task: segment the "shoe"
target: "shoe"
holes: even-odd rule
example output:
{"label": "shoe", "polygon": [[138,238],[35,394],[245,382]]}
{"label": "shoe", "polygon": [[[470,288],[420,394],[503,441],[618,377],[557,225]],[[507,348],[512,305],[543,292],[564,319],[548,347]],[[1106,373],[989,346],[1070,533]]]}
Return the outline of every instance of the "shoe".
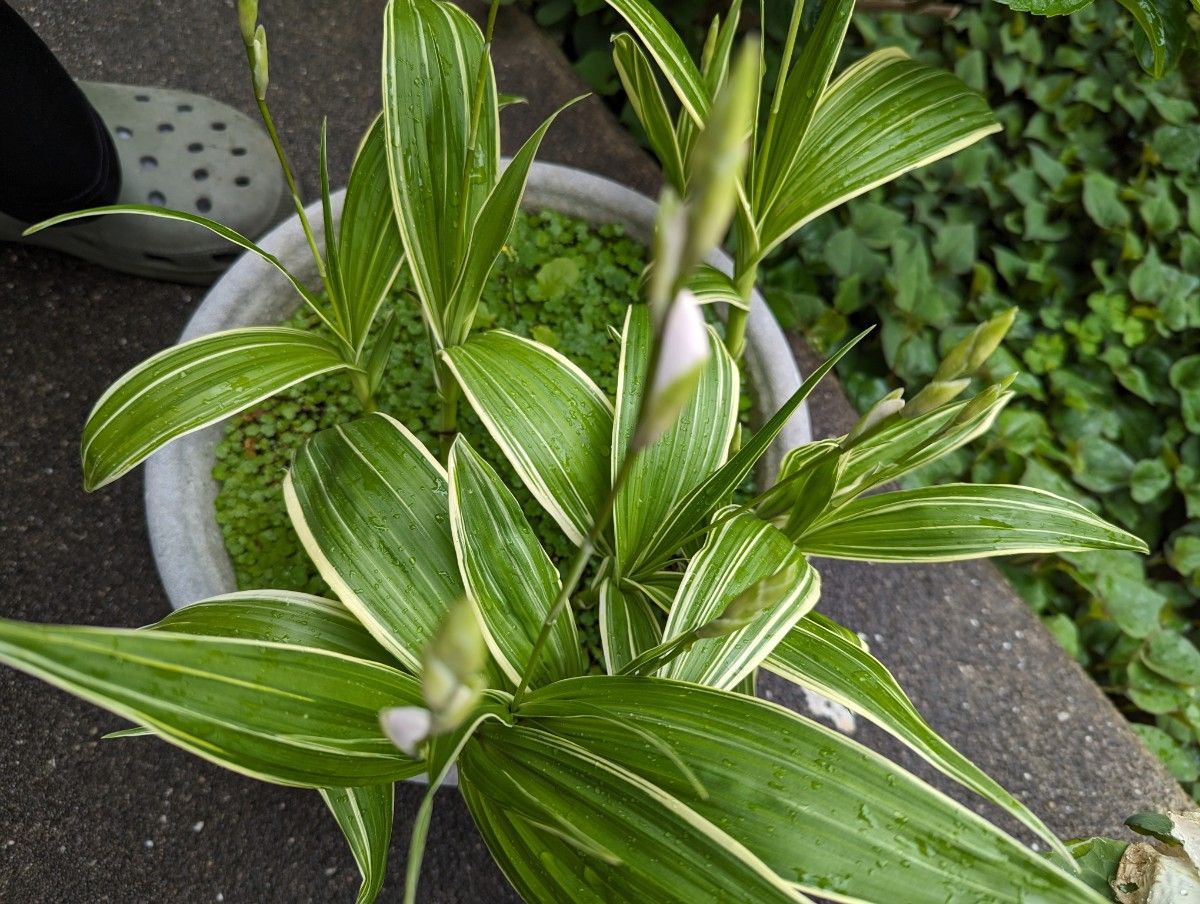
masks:
{"label": "shoe", "polygon": [[[209,217],[249,238],[257,238],[294,209],[273,146],[260,124],[225,104],[189,92],[80,81],[81,88],[109,130],[118,153],[122,182],[117,204],[151,204]],[[201,226],[179,221],[137,215],[113,214],[56,226],[30,236],[21,235],[29,225],[0,213],[0,241],[14,241],[58,250],[118,271],[168,281],[202,285],[210,284],[241,254],[240,249]]]}

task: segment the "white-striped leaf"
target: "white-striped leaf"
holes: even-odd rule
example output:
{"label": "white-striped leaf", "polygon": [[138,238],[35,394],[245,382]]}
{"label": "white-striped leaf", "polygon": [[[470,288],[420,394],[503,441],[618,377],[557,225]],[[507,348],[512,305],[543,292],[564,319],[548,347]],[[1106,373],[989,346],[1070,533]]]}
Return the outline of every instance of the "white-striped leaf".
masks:
{"label": "white-striped leaf", "polygon": [[[393,203],[415,289],[421,300],[425,315],[440,345],[444,336],[444,318],[454,290],[472,226],[496,182],[499,166],[499,125],[495,79],[480,30],[462,10],[441,0],[389,0],[384,19],[384,117],[387,133],[386,145]],[[468,160],[471,114],[477,77],[483,71],[484,95],[473,159]]]}
{"label": "white-striped leaf", "polygon": [[895,737],[944,774],[1005,810],[1035,833],[1070,862],[1065,847],[1034,813],[947,742],[928,725],[884,665],[871,655],[857,635],[818,613],[812,612],[805,616],[775,648],[765,664],[766,668],[802,687],[814,691],[872,722]]}
{"label": "white-striped leaf", "polygon": [[825,211],[920,166],[924,166],[976,142],[1000,128],[982,96],[972,90],[951,74],[910,60],[899,49],[891,48],[873,53],[844,72],[826,89],[805,135],[798,158],[781,187],[774,205],[761,214],[762,236],[759,252],[765,255],[795,231]]}
{"label": "white-striped leaf", "polygon": [[216,333],[162,351],[130,370],[107,390],[91,411],[84,428],[81,448],[85,490],[95,490],[122,476],[168,442],[219,421],[308,378],[347,367],[336,348],[329,341],[301,330],[278,327],[251,327]]}
{"label": "white-striped leaf", "polygon": [[381,784],[354,788],[320,789],[321,794],[343,833],[363,879],[356,900],[356,904],[372,904],[377,898],[385,880],[394,814],[394,784]]}
{"label": "white-striped leaf", "polygon": [[419,675],[421,651],[432,637],[449,607],[464,596],[449,522],[447,481],[442,467],[406,428],[386,415],[374,414],[315,435],[298,453],[283,486],[290,518],[312,561],[342,602],[406,669]]}
{"label": "white-striped leaf", "polygon": [[347,337],[356,352],[361,350],[377,313],[402,266],[404,250],[390,195],[385,126],[381,115],[374,121],[357,151],[347,186],[337,246],[341,287],[344,297],[347,320],[346,329]]}
{"label": "white-striped leaf", "polygon": [[720,21],[720,16],[714,17],[712,28],[716,28],[716,34],[710,38],[713,42],[711,56],[703,62],[702,77],[709,97],[715,97],[724,84],[728,74],[734,40],[738,33],[743,0],[734,0],[727,11],[724,21]]}
{"label": "white-striped leaf", "polygon": [[681,194],[685,187],[683,158],[670,115],[654,72],[640,47],[626,34],[618,34],[613,39],[613,60],[619,77],[632,106],[649,140],[651,148],[657,156],[669,183]]}
{"label": "white-striped leaf", "polygon": [[421,772],[423,765],[400,754],[378,729],[378,711],[387,706],[420,704],[420,691],[415,679],[393,667],[311,647],[157,631],[25,624],[0,620],[0,660],[147,728],[171,743],[241,774],[271,782],[304,787],[348,787],[401,780]]}
{"label": "white-striped leaf", "polygon": [[1101,519],[1081,505],[1048,492],[1026,486],[951,484],[872,495],[856,499],[816,520],[795,543],[803,552],[820,556],[871,561],[936,562],[1006,555],[1115,549],[1149,552],[1144,541]]}
{"label": "white-striped leaf", "polygon": [[749,625],[727,636],[702,640],[659,670],[658,675],[728,690],[750,673],[819,599],[820,578],[778,529],[750,514],[742,514],[713,529],[704,547],[689,563],[663,633],[665,643],[715,619],[738,594],[789,566],[800,569],[795,585],[777,602],[758,614]]}
{"label": "white-striped leaf", "polygon": [[[727,832],[679,799],[598,753],[529,724],[510,727],[491,723],[481,726],[459,761],[463,783],[473,789],[467,799],[486,836],[503,829],[488,824],[488,815],[498,808],[511,820],[520,818],[537,839],[546,835],[568,840],[577,857],[545,867],[542,883],[557,892],[556,901],[594,900],[597,895],[610,902],[655,902],[659,904],[694,904],[707,901],[802,902],[807,900]],[[521,853],[515,845],[503,844],[493,851],[505,872],[519,881],[534,864],[505,862],[505,857]],[[591,714],[593,708],[581,705],[574,714],[585,737],[591,723],[604,723]],[[548,686],[573,686],[581,678]],[[633,734],[634,744],[646,741]],[[533,850],[544,849],[534,841]]]}
{"label": "white-striped leaf", "polygon": [[[718,336],[710,329],[708,333],[709,355],[694,390],[671,425],[656,442],[641,451],[628,470],[626,478],[618,492],[613,514],[613,527],[619,572],[631,571],[643,551],[655,542],[666,517],[683,497],[724,463],[733,433],[736,428],[740,389],[739,370]],[[612,441],[612,467],[614,479],[637,426],[653,334],[647,305],[629,306],[624,327]]]}
{"label": "white-striped leaf", "polygon": [[501,330],[493,330],[443,352],[443,357],[475,412],[529,490],[573,542],[582,543],[607,494],[613,415],[611,403],[586,374],[570,361],[549,347]]}
{"label": "white-striped leaf", "polygon": [[[824,899],[909,904],[943,904],[947,901],[1042,901],[1057,904],[1101,904],[1105,899],[1049,861],[879,755],[832,730],[771,703],[700,686],[657,679],[586,677],[542,688],[522,704],[518,718],[585,750],[599,768],[632,772],[670,800],[670,805],[700,815],[800,889]],[[728,900],[759,900],[749,890]]]}
{"label": "white-striped leaf", "polygon": [[618,587],[612,580],[606,579],[599,588],[599,618],[602,648],[606,669],[609,674],[615,674],[642,653],[660,644],[662,632],[659,621],[650,602],[641,593]]}
{"label": "white-striped leaf", "polygon": [[[451,527],[462,581],[481,623],[489,650],[511,684],[519,683],[544,620],[550,612],[561,589],[561,578],[527,521],[516,500],[491,466],[459,435],[451,450],[448,466]],[[531,678],[531,686],[581,674],[586,670],[573,617],[558,618]]]}
{"label": "white-striped leaf", "polygon": [[465,257],[451,296],[445,319],[447,345],[456,345],[466,340],[473,324],[479,300],[496,260],[509,236],[514,225],[532,164],[545,134],[559,114],[582,98],[570,100],[544,120],[512,159],[488,196],[471,227],[471,238],[465,249]]}
{"label": "white-striped leaf", "polygon": [[655,6],[646,0],[608,0],[610,6],[624,18],[658,64],[692,122],[702,127],[705,122],[711,103],[703,78],[682,40]]}
{"label": "white-striped leaf", "polygon": [[703,304],[721,303],[731,305],[743,310],[749,310],[748,302],[739,293],[730,276],[710,264],[701,264],[691,275],[688,280],[688,288],[695,296],[698,303]]}
{"label": "white-striped leaf", "polygon": [[788,401],[718,470],[708,476],[674,506],[655,535],[655,541],[647,546],[630,569],[630,575],[639,578],[660,568],[679,548],[683,541],[699,529],[717,507],[728,503],[735,489],[740,485],[807,397],[843,356],[867,334],[868,329],[848,342],[805,379]]}
{"label": "white-striped leaf", "polygon": [[270,590],[238,592],[204,600],[175,611],[147,629],[178,633],[233,638],[310,647],[392,665],[396,664],[393,657],[381,647],[349,610],[337,602],[298,592]]}

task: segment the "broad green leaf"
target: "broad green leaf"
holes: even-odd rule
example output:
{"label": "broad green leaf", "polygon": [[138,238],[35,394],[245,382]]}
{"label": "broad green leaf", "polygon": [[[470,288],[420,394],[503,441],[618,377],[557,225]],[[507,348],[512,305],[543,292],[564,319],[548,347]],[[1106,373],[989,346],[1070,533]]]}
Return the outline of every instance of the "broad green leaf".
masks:
{"label": "broad green leaf", "polygon": [[763,256],[805,224],[825,211],[916,168],[924,166],[972,144],[1000,128],[983,98],[949,73],[912,61],[895,47],[873,53],[841,74],[825,91],[806,133],[797,164],[791,169],[772,207],[763,213],[760,252]]}
{"label": "broad green leaf", "polygon": [[471,239],[465,251],[465,259],[453,291],[445,319],[447,334],[445,338],[448,345],[458,345],[465,341],[473,325],[479,300],[496,260],[512,230],[533,162],[545,134],[561,112],[578,101],[581,97],[569,101],[549,116],[527,140],[508,165],[488,196],[471,229]]}
{"label": "broad green leaf", "polygon": [[[544,721],[540,718],[511,728],[491,723],[481,726],[463,752],[460,767],[464,783],[474,790],[468,801],[483,799],[492,807],[473,810],[476,819],[486,823],[488,810],[496,808],[543,834],[564,838],[591,855],[584,863],[554,863],[542,883],[557,885],[559,902],[600,897],[607,901],[688,904],[705,901],[797,902],[806,900],[726,831],[671,794],[597,753],[534,726]],[[589,714],[596,709],[587,704],[574,711],[582,733],[593,723],[607,727],[607,722]],[[508,863],[500,860],[505,873],[521,876],[533,867],[528,862]],[[501,858],[524,853],[518,846],[504,845],[494,853]],[[635,733],[629,736],[639,746],[646,742]],[[575,685],[576,679],[548,687]],[[542,848],[536,841],[525,850]],[[620,725],[607,729],[620,734]]]}
{"label": "broad green leaf", "polygon": [[[796,887],[824,899],[912,904],[944,904],[946,900],[1076,902],[1096,904],[1105,900],[1047,860],[875,753],[832,730],[771,703],[700,686],[658,679],[587,677],[554,684],[531,695],[518,710],[518,724],[531,723],[547,734],[584,749],[599,767],[629,771],[675,802],[721,828]],[[731,900],[757,900],[747,892]],[[670,757],[646,736],[666,745]]]}
{"label": "broad green leaf", "polygon": [[649,140],[651,148],[658,157],[668,181],[681,194],[686,186],[683,158],[670,116],[656,76],[642,50],[628,34],[618,34],[613,39],[613,61],[631,105]]}
{"label": "broad green leaf", "polygon": [[287,591],[264,590],[238,592],[204,600],[175,611],[148,628],[168,632],[262,641],[308,647],[394,665],[391,655],[379,645],[343,604],[307,594]]}
{"label": "broad green leaf", "polygon": [[347,333],[352,346],[357,352],[362,349],[376,315],[402,266],[404,249],[390,197],[385,125],[381,115],[375,119],[357,151],[347,186],[337,246],[341,283],[347,314]]}
{"label": "broad green leaf", "polygon": [[[472,226],[496,182],[499,165],[499,127],[495,79],[480,30],[462,10],[441,0],[389,0],[384,19],[383,80],[387,154],[393,204],[414,285],[437,343],[444,342],[444,318],[453,294]],[[484,96],[473,158],[468,160],[472,108],[479,73],[483,72]]]}
{"label": "broad green leaf", "polygon": [[683,542],[697,530],[718,506],[726,504],[734,491],[748,475],[795,412],[816,386],[847,352],[867,334],[868,329],[848,342],[809,376],[783,406],[718,470],[710,475],[675,505],[655,535],[655,539],[627,570],[631,576],[641,577],[657,569],[670,558]]}
{"label": "broad green leaf", "polygon": [[336,325],[329,320],[311,289],[299,281],[276,256],[266,251],[248,238],[216,221],[199,215],[152,205],[124,204],[90,208],[61,214],[38,223],[28,228],[24,234],[31,235],[64,222],[108,214],[128,214],[167,219],[190,223],[208,230],[237,246],[254,254],[278,270],[309,305],[336,334],[338,330]]}
{"label": "broad green leaf", "polygon": [[321,789],[320,793],[345,836],[363,879],[355,904],[372,904],[377,898],[386,877],[387,861],[392,832],[394,804],[394,787],[391,783],[353,788]]}
{"label": "broad green leaf", "polygon": [[1135,41],[1140,63],[1147,72],[1156,78],[1160,78],[1176,66],[1189,36],[1188,17],[1188,4],[1182,0],[1118,0],[1132,16],[1141,30]]}
{"label": "broad green leaf", "polygon": [[601,643],[606,669],[609,674],[615,674],[639,655],[661,643],[661,627],[650,603],[640,592],[619,587],[611,580],[606,579],[599,588],[599,615]]}
{"label": "broad green leaf", "polygon": [[803,50],[794,66],[785,75],[785,80],[778,90],[778,108],[768,120],[763,145],[758,151],[754,206],[756,211],[761,213],[771,209],[778,195],[801,162],[804,152],[804,139],[819,104],[822,100],[843,43],[854,7],[854,0],[827,0],[821,6],[819,16],[803,42]]}
{"label": "broad green leaf", "polygon": [[655,6],[647,0],[608,0],[609,5],[622,16],[641,40],[662,71],[691,120],[698,126],[704,126],[710,105],[710,98],[705,88],[703,77],[689,54],[683,41]]}
{"label": "broad green leaf", "polygon": [[[641,451],[630,466],[618,493],[612,516],[618,571],[623,573],[636,563],[640,553],[654,540],[669,511],[703,479],[724,464],[737,419],[740,390],[739,370],[718,336],[710,329],[708,333],[709,357],[687,402],[660,439]],[[653,337],[649,306],[640,304],[627,308],[618,380],[616,412],[612,437],[612,468],[614,481],[637,426]]]}
{"label": "broad green leaf", "polygon": [[501,330],[493,330],[443,352],[443,357],[478,417],[530,491],[572,541],[581,544],[607,495],[613,412],[611,403],[585,373],[563,356],[548,347]]}
{"label": "broad green leaf", "polygon": [[663,632],[664,643],[716,618],[734,598],[751,586],[790,565],[800,566],[800,576],[783,598],[757,615],[749,625],[727,636],[702,640],[659,670],[659,675],[724,689],[732,688],[764,660],[774,647],[819,600],[820,578],[778,529],[752,515],[742,513],[713,530],[701,551],[691,559]]}
{"label": "broad green leaf", "polygon": [[996,0],[1014,10],[1030,12],[1036,15],[1049,16],[1067,15],[1091,5],[1095,0]]}
{"label": "broad green leaf", "polygon": [[817,520],[795,543],[802,551],[812,555],[873,561],[936,562],[1005,555],[1114,549],[1127,549],[1144,553],[1148,550],[1142,540],[1100,519],[1083,506],[1042,490],[1021,486],[952,484],[873,495],[857,499]]}
{"label": "broad green leaf", "polygon": [[383,707],[420,704],[419,686],[411,676],[385,665],[311,647],[154,631],[26,624],[0,620],[0,660],[147,728],[174,745],[249,777],[280,784],[320,788],[368,785],[400,780],[420,773],[424,765],[405,757],[381,734],[377,714]]}
{"label": "broad green leaf", "polygon": [[[493,469],[459,435],[451,450],[448,464],[450,519],[459,568],[468,596],[480,620],[489,650],[511,684],[519,684],[545,617],[549,614],[561,589],[560,577],[511,493]],[[532,686],[584,673],[585,666],[573,617],[558,618],[531,678]]]}
{"label": "broad green leaf", "polygon": [[696,297],[699,304],[723,303],[744,310],[749,310],[749,305],[739,292],[730,277],[720,270],[708,264],[701,264],[688,279],[688,287]]}
{"label": "broad green leaf", "polygon": [[133,368],[112,385],[96,403],[84,427],[81,450],[85,489],[93,491],[122,476],[166,443],[220,421],[309,378],[347,367],[335,346],[327,340],[305,331],[281,327],[251,327],[216,333],[164,350]]}
{"label": "broad green leaf", "polygon": [[872,722],[895,737],[944,774],[1005,810],[1069,860],[1066,850],[1054,834],[1029,809],[944,740],[928,725],[884,665],[872,656],[856,634],[813,611],[805,616],[774,649],[765,664],[766,668],[802,687],[814,691]]}
{"label": "broad green leaf", "polygon": [[378,641],[413,674],[421,674],[421,652],[435,632],[449,606],[464,596],[448,516],[448,492],[445,471],[408,429],[386,415],[376,414],[316,434],[298,453],[283,485],[289,516],[305,548],[324,580]]}

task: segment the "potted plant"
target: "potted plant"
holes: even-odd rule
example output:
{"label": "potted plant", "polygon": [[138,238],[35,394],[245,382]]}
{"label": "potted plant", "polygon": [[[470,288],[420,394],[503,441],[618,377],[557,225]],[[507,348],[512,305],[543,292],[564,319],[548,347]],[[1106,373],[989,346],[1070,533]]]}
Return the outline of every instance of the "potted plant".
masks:
{"label": "potted plant", "polygon": [[[875,901],[939,901],[963,888],[1058,901],[1104,901],[1038,818],[931,731],[858,637],[814,612],[820,581],[809,555],[924,562],[1032,551],[1146,548],[1076,504],[1030,488],[968,485],[863,494],[955,449],[987,429],[1011,395],[1004,382],[960,398],[1009,325],[1007,316],[982,325],[947,355],[932,383],[907,404],[895,394],[879,402],[848,435],[790,449],[775,481],[744,501],[733,494],[836,358],[824,364],[744,443],[736,429],[740,377],[735,329],[722,338],[701,317],[699,300],[739,289],[700,264],[737,215],[739,243],[752,225],[743,191],[764,158],[746,159],[755,120],[761,75],[756,49],[709,55],[704,124],[689,146],[679,185],[662,197],[643,303],[630,307],[621,326],[620,374],[612,401],[571,361],[541,343],[500,330],[471,333],[479,290],[510,228],[541,129],[500,175],[482,110],[497,110],[485,37],[457,8],[434,0],[391,0],[385,24],[386,109],[360,151],[364,189],[351,182],[336,237],[324,178],[326,255],[301,217],[327,296],[320,298],[270,253],[250,248],[280,270],[335,338],[275,327],[241,329],[184,343],[137,368],[100,400],[84,434],[85,480],[94,487],[116,478],[164,444],[311,375],[344,368],[370,412],[391,326],[371,341],[369,326],[403,249],[437,353],[445,434],[438,457],[397,420],[378,411],[313,436],[286,475],[285,495],[296,532],[338,600],[263,589],[195,603],[140,631],[0,623],[0,660],[85,697],[136,723],[122,735],[153,734],[251,777],[321,791],[363,870],[362,902],[376,898],[386,867],[395,781],[428,773],[431,787],[413,825],[406,897],[413,900],[435,789],[457,763],[464,797],[494,857],[527,900],[808,900],[806,894]],[[759,666],[833,698],[892,733],[943,772],[1009,812],[1056,851],[1046,860],[878,756],[818,724],[747,695]],[[497,470],[453,430],[462,399],[573,549],[556,567]],[[980,103],[921,71],[914,92],[947,92],[939,112],[952,121],[932,144],[944,151],[980,131]],[[587,675],[568,606],[581,593],[599,600],[604,674]],[[902,113],[907,66],[878,83],[869,68],[834,83],[848,91]],[[243,31],[265,113],[266,41],[252,2],[242,2]],[[791,92],[823,87],[829,69],[798,79],[813,53],[782,77]],[[909,157],[889,149],[887,166],[913,165],[935,152],[915,138]],[[430,127],[456,121],[467,142],[441,141]],[[630,12],[654,26],[652,6]]]}

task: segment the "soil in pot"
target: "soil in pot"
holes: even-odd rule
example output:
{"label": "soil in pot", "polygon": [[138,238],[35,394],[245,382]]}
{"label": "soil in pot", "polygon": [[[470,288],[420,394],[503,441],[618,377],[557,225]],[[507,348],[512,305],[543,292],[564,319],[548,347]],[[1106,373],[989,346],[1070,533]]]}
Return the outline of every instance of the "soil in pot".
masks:
{"label": "soil in pot", "polygon": [[[646,248],[627,236],[620,225],[596,227],[553,212],[523,213],[485,291],[475,328],[501,327],[551,345],[577,363],[610,396],[615,394],[620,345],[609,328],[623,323],[625,306],[638,300],[639,277],[646,259]],[[331,595],[289,524],[282,494],[281,481],[295,451],[309,435],[360,415],[361,409],[344,374],[328,374],[301,384],[232,419],[217,449],[214,476],[221,487],[216,499],[216,514],[240,589],[271,588]],[[435,450],[439,403],[433,379],[432,354],[415,298],[408,290],[404,272],[376,323],[382,323],[389,307],[397,309],[401,328],[379,394],[379,408],[397,417],[425,443]],[[553,560],[565,560],[573,547],[523,486],[468,407],[459,406],[460,430],[506,480]],[[592,662],[601,661],[594,607],[575,612]],[[315,316],[305,307],[287,321],[288,325],[320,330]],[[749,398],[742,398],[743,412],[750,411]]]}

